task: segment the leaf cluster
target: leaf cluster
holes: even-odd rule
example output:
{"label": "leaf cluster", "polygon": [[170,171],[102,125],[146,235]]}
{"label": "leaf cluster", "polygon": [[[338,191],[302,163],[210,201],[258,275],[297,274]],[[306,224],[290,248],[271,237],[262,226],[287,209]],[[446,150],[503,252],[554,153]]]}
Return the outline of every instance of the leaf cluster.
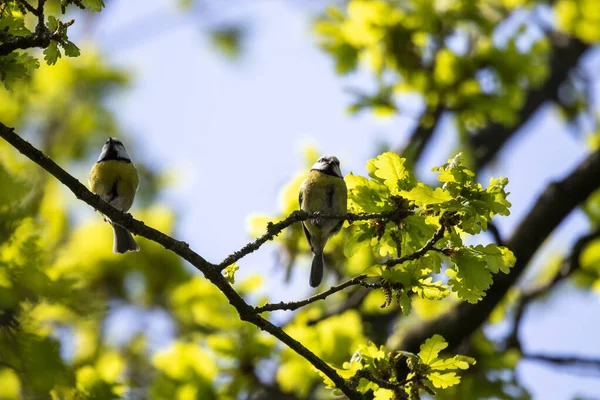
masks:
{"label": "leaf cluster", "polygon": [[[30,47],[43,47],[44,59],[47,65],[54,65],[63,54],[68,57],[76,57],[80,56],[80,50],[68,37],[68,28],[73,24],[74,20],[65,22],[53,15],[45,15],[47,11],[54,7],[44,7],[45,2],[39,2],[38,7],[34,7],[25,0],[7,0],[0,3],[0,42],[9,45],[16,44],[16,49],[26,49]],[[15,50],[11,52],[3,53],[0,57],[0,79],[6,89],[13,89],[18,82],[30,79],[33,73],[39,66],[38,60],[26,51]],[[74,5],[82,9],[92,11],[100,11],[104,5],[103,0],[60,0],[60,13],[65,14],[69,6]],[[29,14],[36,18],[28,18]]]}
{"label": "leaf cluster", "polygon": [[[438,106],[455,111],[460,128],[471,131],[492,123],[515,124],[527,89],[538,85],[547,77],[548,44],[545,38],[537,39],[525,52],[518,47],[519,40],[527,31],[527,25],[516,26],[505,44],[499,45],[494,37],[497,24],[518,8],[528,9],[540,1],[509,2],[498,0],[488,0],[481,2],[444,2],[411,0],[401,4],[388,0],[350,0],[344,8],[330,7],[314,26],[322,48],[335,59],[337,73],[346,74],[363,67],[375,75],[378,83],[375,93],[366,93],[360,89],[353,89],[355,100],[349,107],[349,111],[371,110],[378,115],[393,115],[404,112],[397,95],[407,93],[420,94],[430,110]],[[432,123],[430,116],[422,121],[425,126]],[[452,43],[458,40],[466,44],[459,47]],[[574,22],[576,13],[571,13]]]}
{"label": "leaf cluster", "polygon": [[[436,389],[445,389],[459,384],[461,379],[457,374],[475,364],[475,359],[460,355],[447,358],[440,357],[440,352],[449,346],[442,336],[435,335],[423,343],[418,354],[403,351],[393,352],[386,351],[384,346],[377,346],[372,343],[361,345],[351,358],[350,362],[345,362],[342,369],[337,371],[364,395],[371,392],[375,399],[400,399],[413,400],[420,399],[420,393],[425,392],[434,396]],[[407,376],[397,376],[398,363],[406,363],[409,371]],[[331,382],[325,379],[325,383],[330,389],[335,389]]]}

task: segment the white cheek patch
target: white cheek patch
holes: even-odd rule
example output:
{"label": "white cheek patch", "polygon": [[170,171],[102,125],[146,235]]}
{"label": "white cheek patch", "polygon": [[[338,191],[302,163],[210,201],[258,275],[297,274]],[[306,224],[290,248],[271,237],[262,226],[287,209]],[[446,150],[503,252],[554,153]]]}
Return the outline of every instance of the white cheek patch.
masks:
{"label": "white cheek patch", "polygon": [[127,151],[122,143],[117,143],[115,146],[115,148],[117,152],[117,157],[129,160],[131,160],[131,159]]}
{"label": "white cheek patch", "polygon": [[327,164],[325,162],[318,160],[312,167],[312,169],[321,170],[323,170],[327,168]]}

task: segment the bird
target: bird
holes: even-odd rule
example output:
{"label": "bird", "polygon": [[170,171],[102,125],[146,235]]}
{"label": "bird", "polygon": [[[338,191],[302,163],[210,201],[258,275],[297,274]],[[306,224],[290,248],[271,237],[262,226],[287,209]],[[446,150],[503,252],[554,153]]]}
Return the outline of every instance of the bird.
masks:
{"label": "bird", "polygon": [[[341,172],[339,161],[336,156],[324,155],[315,162],[307,176],[300,186],[299,199],[300,210],[310,213],[319,212],[324,214],[345,215],[347,211],[347,188]],[[314,218],[302,222],[303,230],[313,256],[309,281],[310,286],[314,288],[319,286],[322,280],[324,267],[323,252],[328,239],[341,230],[344,220]]]}
{"label": "bird", "polygon": [[[103,145],[99,158],[90,171],[89,180],[89,186],[91,191],[119,210],[127,212],[132,206],[139,183],[139,175],[123,143],[118,139],[109,137]],[[132,251],[139,251],[139,246],[129,231],[105,218],[112,226],[114,235],[113,250],[114,254],[122,254]]]}

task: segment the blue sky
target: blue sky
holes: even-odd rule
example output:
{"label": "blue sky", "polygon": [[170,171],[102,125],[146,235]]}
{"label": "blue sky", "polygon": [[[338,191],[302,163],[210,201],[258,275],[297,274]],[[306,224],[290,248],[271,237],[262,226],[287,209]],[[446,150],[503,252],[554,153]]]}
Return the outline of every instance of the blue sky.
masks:
{"label": "blue sky", "polygon": [[[218,261],[248,242],[246,219],[252,213],[277,214],[279,189],[303,167],[301,146],[314,143],[323,153],[334,153],[341,159],[343,173],[364,174],[364,165],[382,142],[396,147],[405,141],[414,121],[406,116],[382,121],[368,115],[350,116],[344,111],[350,100],[345,90],[350,84],[368,88],[372,83],[366,74],[341,79],[335,75],[331,58],[320,51],[310,33],[310,15],[296,5],[283,1],[248,2],[236,8],[235,14],[251,21],[251,32],[242,60],[232,63],[213,50],[202,30],[210,19],[205,14],[180,12],[172,0],[145,2],[137,1],[113,2],[100,14],[93,36],[112,63],[133,71],[133,87],[112,105],[128,133],[135,137],[135,147],[128,146],[132,157],[140,156],[177,175],[178,183],[166,191],[163,200],[177,209],[180,216],[177,235],[210,261]],[[548,182],[562,177],[583,158],[584,142],[566,130],[551,106],[547,107],[524,128],[526,132],[507,146],[499,159],[485,175],[501,175],[510,177],[512,215],[500,221],[500,228],[506,237],[522,218]],[[529,308],[522,331],[525,349],[552,354],[577,354],[600,357],[600,346],[597,342],[598,319],[589,316],[600,315],[600,304],[596,295],[579,293],[567,288],[544,305]],[[583,375],[565,374],[536,363],[522,362],[518,369],[523,382],[536,399],[565,399],[577,394],[591,395],[600,393],[600,379]],[[266,279],[265,289],[274,301],[297,299],[308,293],[307,268],[297,267],[290,287],[282,282],[282,271],[275,270],[274,247],[267,247],[241,261],[242,274],[261,273]],[[567,250],[574,237],[588,228],[585,219],[577,213],[561,225],[533,264],[540,265],[547,256]],[[448,119],[437,133],[434,149],[426,154],[421,172],[446,161],[454,141],[454,131]],[[588,64],[599,59],[597,53]]]}

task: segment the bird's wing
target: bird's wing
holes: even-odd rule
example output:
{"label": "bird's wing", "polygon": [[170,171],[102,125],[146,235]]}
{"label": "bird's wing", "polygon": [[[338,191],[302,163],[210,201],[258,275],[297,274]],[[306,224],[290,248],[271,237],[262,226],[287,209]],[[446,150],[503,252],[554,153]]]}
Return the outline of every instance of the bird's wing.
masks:
{"label": "bird's wing", "polygon": [[313,246],[311,242],[311,237],[310,233],[304,224],[305,223],[302,223],[302,227],[306,238],[311,250],[311,252],[314,251],[313,248]]}
{"label": "bird's wing", "polygon": [[[313,248],[311,241],[311,237],[310,233],[306,227],[303,222],[301,224],[306,238],[309,245],[311,249],[312,252]],[[302,208],[303,202],[303,193],[302,188],[299,193],[299,204],[300,208]]]}

